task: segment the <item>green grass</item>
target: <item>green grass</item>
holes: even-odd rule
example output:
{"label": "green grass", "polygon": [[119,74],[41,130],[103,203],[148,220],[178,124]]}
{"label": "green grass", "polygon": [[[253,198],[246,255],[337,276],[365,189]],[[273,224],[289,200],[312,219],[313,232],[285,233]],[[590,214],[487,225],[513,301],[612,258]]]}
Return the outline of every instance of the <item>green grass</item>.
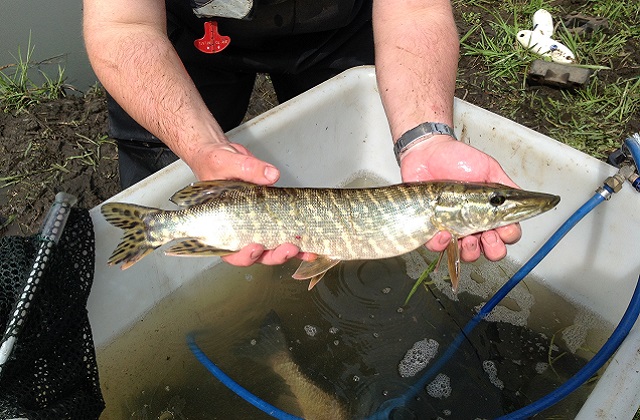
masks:
{"label": "green grass", "polygon": [[[635,75],[615,77],[615,71],[627,64],[629,42],[640,38],[640,26],[633,23],[640,21],[640,2],[615,2],[611,0],[589,0],[579,10],[584,14],[608,18],[610,29],[598,31],[588,37],[581,37],[570,34],[560,24],[554,37],[572,49],[576,55],[578,65],[592,69],[593,74],[587,86],[581,89],[563,91],[560,96],[543,96],[537,90],[529,88],[525,83],[527,70],[531,62],[540,57],[526,50],[515,41],[515,34],[522,29],[532,29],[531,17],[540,7],[550,11],[556,23],[567,13],[548,1],[538,0],[531,1],[517,0],[498,1],[490,0],[455,0],[453,8],[460,8],[462,19],[470,28],[461,38],[461,55],[475,58],[473,69],[479,74],[477,87],[499,98],[498,112],[513,119],[532,108],[536,114],[530,117],[544,122],[541,126],[548,130],[547,134],[597,158],[605,158],[610,151],[618,147],[621,140],[630,134],[627,130],[640,113],[640,79],[636,70]],[[481,8],[485,13],[466,11],[470,6]],[[609,71],[605,82],[602,71]]]}
{"label": "green grass", "polygon": [[596,157],[603,158],[608,151],[616,148],[619,144],[619,139],[625,138],[625,128],[630,119],[640,111],[640,77],[633,79],[619,79],[614,83],[604,85],[593,79],[590,84],[583,89],[573,93],[569,92],[562,92],[562,100],[532,96],[532,100],[539,105],[541,114],[548,123],[550,135],[556,139]]}
{"label": "green grass", "polygon": [[[14,56],[15,63],[0,67],[0,107],[5,112],[22,110],[31,105],[39,102],[45,99],[56,99],[64,95],[65,81],[64,69],[58,66],[56,77],[50,77],[44,72],[39,70],[39,66],[47,63],[47,61],[35,63],[32,60],[34,48],[30,38],[28,44],[24,57],[20,47],[16,56]],[[44,82],[39,84],[34,82],[32,77],[33,71],[37,71],[44,80]]]}

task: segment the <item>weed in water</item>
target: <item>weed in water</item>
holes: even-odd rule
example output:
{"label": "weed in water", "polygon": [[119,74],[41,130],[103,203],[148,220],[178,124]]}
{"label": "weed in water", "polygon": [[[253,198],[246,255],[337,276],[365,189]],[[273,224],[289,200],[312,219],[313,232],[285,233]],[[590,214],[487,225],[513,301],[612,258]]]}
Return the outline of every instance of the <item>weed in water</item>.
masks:
{"label": "weed in water", "polygon": [[[423,284],[431,272],[433,272],[439,260],[438,259],[434,259],[415,282],[414,285],[408,295],[403,304],[403,307],[407,305],[410,299],[417,290],[420,285]],[[428,284],[431,282],[427,282],[424,284]]]}

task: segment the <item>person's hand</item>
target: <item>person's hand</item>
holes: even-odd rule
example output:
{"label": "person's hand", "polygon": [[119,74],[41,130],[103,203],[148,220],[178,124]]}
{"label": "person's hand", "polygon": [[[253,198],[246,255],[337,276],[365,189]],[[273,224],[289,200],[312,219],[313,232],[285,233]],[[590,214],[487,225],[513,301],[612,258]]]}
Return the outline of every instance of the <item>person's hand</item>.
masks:
{"label": "person's hand", "polygon": [[[203,147],[195,154],[195,158],[190,163],[190,167],[199,180],[222,179],[228,179],[239,180],[255,184],[270,185],[276,182],[279,178],[280,174],[277,168],[253,156],[244,146],[233,143],[212,143]],[[306,260],[315,258],[315,254],[302,253],[297,246],[287,243],[281,245],[271,250],[266,250],[262,245],[253,243],[243,247],[240,251],[223,257],[224,261],[237,266],[247,266],[257,263],[269,265],[279,265],[294,257]]]}
{"label": "person's hand", "polygon": [[[502,184],[518,188],[516,184],[509,178],[496,160],[482,152],[462,142],[455,140],[448,136],[437,136],[412,148],[405,153],[401,163],[401,172],[403,181],[410,182],[441,180],[453,180],[467,182],[490,182]],[[519,224],[512,224],[459,239],[461,260],[469,262],[476,261],[483,252],[487,260],[496,261],[505,257],[507,253],[505,244],[511,244],[517,242],[521,236],[521,230]],[[452,236],[447,232],[439,232],[425,244],[430,251],[440,252],[445,250]]]}
{"label": "person's hand", "polygon": [[234,143],[207,143],[192,153],[190,159],[186,162],[199,180],[238,180],[261,185],[272,185],[279,179],[280,173],[276,167],[257,158],[242,145]]}

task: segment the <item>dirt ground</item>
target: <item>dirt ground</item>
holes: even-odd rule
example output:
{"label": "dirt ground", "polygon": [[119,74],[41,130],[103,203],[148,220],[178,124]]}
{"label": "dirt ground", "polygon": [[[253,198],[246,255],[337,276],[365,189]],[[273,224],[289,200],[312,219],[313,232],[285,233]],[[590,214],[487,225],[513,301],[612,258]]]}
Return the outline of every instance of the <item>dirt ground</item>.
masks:
{"label": "dirt ground", "polygon": [[78,206],[90,208],[118,192],[117,150],[114,143],[106,142],[100,146],[90,142],[105,137],[107,123],[106,104],[103,91],[84,96],[70,95],[65,98],[34,105],[20,113],[0,113],[0,178],[19,176],[9,180],[0,180],[0,186],[8,182],[14,183],[0,190],[0,226],[5,226],[4,232],[10,234],[27,234],[38,230],[57,192],[62,191],[78,196]]}
{"label": "dirt ground", "polygon": [[[29,234],[38,230],[57,191],[64,191],[78,196],[80,207],[91,208],[119,191],[116,145],[106,137],[107,119],[104,93],[99,90],[85,96],[71,95],[65,98],[35,105],[20,113],[0,113],[0,222],[0,234]],[[504,98],[481,88],[483,82],[476,69],[480,65],[477,58],[463,56],[460,60],[459,80],[456,96],[494,112],[501,113],[500,103]],[[623,63],[612,63],[617,71],[601,71],[598,76],[604,82],[637,73],[640,66],[640,45],[629,45]],[[259,77],[247,118],[260,114],[277,103],[268,81],[265,77]],[[522,124],[540,132],[548,134],[545,124],[527,104],[523,104],[513,119]],[[561,94],[558,89],[541,86],[532,86],[541,96],[561,98]],[[468,31],[460,14],[474,12],[471,6],[456,10],[460,35]],[[567,13],[579,7],[574,0],[560,1],[565,4]],[[628,127],[630,133],[640,130],[637,120]],[[474,11],[487,13],[480,9]]]}
{"label": "dirt ground", "polygon": [[[9,181],[11,185],[0,189],[0,236],[12,234],[31,234],[39,230],[57,192],[63,191],[78,197],[78,207],[92,208],[120,191],[117,158],[117,148],[115,143],[107,137],[107,115],[104,91],[98,89],[85,96],[69,95],[64,98],[34,105],[24,111],[16,113],[0,113],[0,187]],[[268,80],[263,74],[256,82],[250,108],[245,119],[250,119],[275,106],[278,102]]]}

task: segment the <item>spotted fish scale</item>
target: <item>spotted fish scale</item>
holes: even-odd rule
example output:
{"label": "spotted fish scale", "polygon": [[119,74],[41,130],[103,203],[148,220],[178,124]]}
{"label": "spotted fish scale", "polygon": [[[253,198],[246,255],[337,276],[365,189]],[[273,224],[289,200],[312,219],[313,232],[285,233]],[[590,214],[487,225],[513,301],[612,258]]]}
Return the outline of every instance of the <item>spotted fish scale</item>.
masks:
{"label": "spotted fish scale", "polygon": [[410,183],[371,188],[343,189],[308,188],[282,188],[256,185],[233,181],[209,181],[192,184],[174,194],[171,200],[182,208],[178,210],[160,210],[124,203],[107,203],[100,208],[107,221],[125,230],[125,235],[108,262],[127,268],[156,248],[170,242],[177,242],[165,252],[169,255],[198,256],[230,254],[251,243],[259,243],[270,249],[284,243],[296,244],[302,251],[319,255],[316,262],[303,262],[293,278],[311,278],[321,276],[340,260],[375,259],[397,256],[416,249],[440,230],[449,231],[455,238],[517,222],[544,212],[555,206],[559,200],[558,196],[521,190],[498,184],[474,184],[451,182]]}

